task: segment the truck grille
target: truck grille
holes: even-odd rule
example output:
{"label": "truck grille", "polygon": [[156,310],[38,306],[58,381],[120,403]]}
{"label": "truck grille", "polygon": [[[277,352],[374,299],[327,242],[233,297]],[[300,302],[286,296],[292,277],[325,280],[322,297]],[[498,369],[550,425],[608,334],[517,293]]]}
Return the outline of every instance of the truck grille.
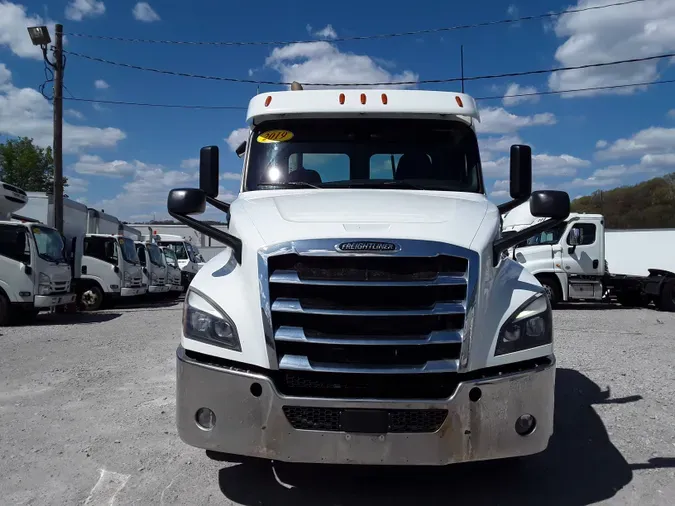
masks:
{"label": "truck grille", "polygon": [[338,253],[334,247],[342,241],[323,241],[294,242],[291,248],[283,248],[280,254],[260,255],[264,290],[263,299],[278,365],[282,371],[280,388],[294,394],[326,393],[337,383],[347,385],[353,392],[370,390],[358,385],[367,376],[374,380],[367,382],[387,398],[387,385],[374,379],[387,376],[389,383],[404,374],[436,377],[427,386],[451,395],[457,383],[446,374],[458,372],[461,355],[467,306],[476,265],[469,265],[474,253],[445,244],[416,241],[393,241],[405,244],[397,254]]}
{"label": "truck grille", "polygon": [[60,282],[52,282],[51,285],[51,293],[53,294],[66,293],[69,291],[69,281],[64,281]]}
{"label": "truck grille", "polygon": [[141,287],[142,285],[142,277],[138,276],[140,277],[132,278],[131,284],[131,287]]}
{"label": "truck grille", "polygon": [[[403,409],[401,410],[376,410],[375,415],[382,415],[380,430],[374,430],[364,425],[361,429],[358,422],[349,427],[348,432],[376,432],[399,433],[427,433],[437,431],[441,426],[447,417],[447,410],[437,409]],[[338,408],[284,406],[283,411],[288,421],[295,429],[306,430],[333,431],[345,431],[343,417],[345,410]],[[355,409],[350,412],[358,414],[366,410]]]}

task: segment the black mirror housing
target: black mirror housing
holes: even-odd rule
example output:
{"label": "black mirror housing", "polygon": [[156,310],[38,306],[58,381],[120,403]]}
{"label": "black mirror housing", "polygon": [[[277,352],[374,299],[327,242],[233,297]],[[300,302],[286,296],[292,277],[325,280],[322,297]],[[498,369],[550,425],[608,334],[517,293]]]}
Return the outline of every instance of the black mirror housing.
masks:
{"label": "black mirror housing", "polygon": [[532,151],[530,146],[524,145],[512,145],[510,151],[510,195],[512,199],[517,200],[527,199],[530,195],[532,191]]}
{"label": "black mirror housing", "polygon": [[219,148],[216,146],[205,146],[200,151],[200,189],[204,192],[206,196],[213,198],[217,198],[219,191]]}
{"label": "black mirror housing", "polygon": [[202,189],[188,188],[180,188],[170,190],[167,201],[167,206],[169,213],[181,215],[202,214],[206,208],[206,194]]}
{"label": "black mirror housing", "polygon": [[565,220],[570,215],[570,201],[569,194],[563,191],[545,190],[533,192],[530,198],[530,213],[535,217],[551,218],[557,220]]}
{"label": "black mirror housing", "polygon": [[245,153],[247,145],[247,143],[248,142],[244,141],[236,148],[235,153],[240,159]]}

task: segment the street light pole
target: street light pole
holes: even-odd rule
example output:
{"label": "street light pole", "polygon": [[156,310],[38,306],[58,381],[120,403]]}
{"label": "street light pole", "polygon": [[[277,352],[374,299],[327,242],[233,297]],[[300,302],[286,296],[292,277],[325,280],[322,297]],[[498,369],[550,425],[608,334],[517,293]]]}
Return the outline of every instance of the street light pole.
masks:
{"label": "street light pole", "polygon": [[64,65],[62,48],[63,46],[63,24],[55,24],[55,31],[54,64],[54,83],[53,106],[54,110],[53,127],[53,146],[54,168],[54,227],[61,233],[63,233],[63,154],[62,150],[63,138],[63,79]]}

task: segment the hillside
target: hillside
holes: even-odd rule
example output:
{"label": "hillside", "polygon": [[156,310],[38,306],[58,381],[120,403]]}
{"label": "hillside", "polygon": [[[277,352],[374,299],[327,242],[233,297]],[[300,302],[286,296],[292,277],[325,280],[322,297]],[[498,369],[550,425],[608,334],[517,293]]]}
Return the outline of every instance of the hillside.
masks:
{"label": "hillside", "polygon": [[606,228],[612,229],[675,228],[675,172],[665,176],[656,178],[631,186],[624,186],[606,191],[599,190],[588,196],[575,199],[572,203],[572,212],[601,213],[606,217]]}

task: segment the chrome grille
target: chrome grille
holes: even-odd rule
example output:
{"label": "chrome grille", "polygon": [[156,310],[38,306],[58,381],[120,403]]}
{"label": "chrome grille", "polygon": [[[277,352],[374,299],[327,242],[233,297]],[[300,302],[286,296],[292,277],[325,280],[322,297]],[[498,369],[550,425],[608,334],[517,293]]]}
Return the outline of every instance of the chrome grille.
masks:
{"label": "chrome grille", "polygon": [[141,287],[142,285],[142,277],[135,277],[137,278],[132,278],[131,285],[131,287]]}
{"label": "chrome grille", "polygon": [[63,293],[67,293],[69,289],[69,281],[55,282],[53,281],[51,284],[51,293],[54,294]]}
{"label": "chrome grille", "polygon": [[477,274],[477,254],[447,244],[421,241],[390,241],[401,246],[394,252],[340,252],[335,246],[346,240],[295,241],[260,253],[259,260],[264,315],[269,345],[280,369],[321,373],[404,374],[457,372],[460,368],[466,316]]}

